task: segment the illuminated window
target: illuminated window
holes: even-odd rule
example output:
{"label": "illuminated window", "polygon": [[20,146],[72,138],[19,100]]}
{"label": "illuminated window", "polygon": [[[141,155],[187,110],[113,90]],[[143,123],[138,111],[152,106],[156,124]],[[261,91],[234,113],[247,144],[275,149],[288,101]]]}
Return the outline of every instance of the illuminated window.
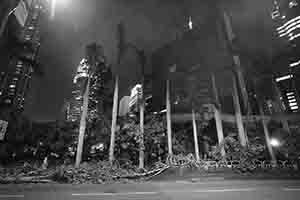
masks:
{"label": "illuminated window", "polygon": [[292,63],[288,66],[293,67],[294,67],[300,64],[300,59],[299,61]]}
{"label": "illuminated window", "polygon": [[292,105],[291,110],[296,110],[300,107],[296,106],[293,106]]}
{"label": "illuminated window", "polygon": [[293,26],[293,25],[296,20],[296,24],[298,19],[299,21],[300,17],[300,16],[298,16],[288,21],[282,26],[277,28],[277,31],[283,31],[287,29],[291,26]]}
{"label": "illuminated window", "polygon": [[299,3],[295,0],[293,0],[289,2],[289,8],[292,8],[297,6],[298,4]]}
{"label": "illuminated window", "polygon": [[290,79],[294,76],[292,75],[288,75],[284,76],[281,77],[277,78],[276,77],[276,82],[279,82],[285,80]]}
{"label": "illuminated window", "polygon": [[24,39],[26,40],[30,40],[31,38],[31,36],[29,35],[25,35]]}
{"label": "illuminated window", "polygon": [[299,105],[295,102],[293,103],[289,103],[289,105],[290,107]]}
{"label": "illuminated window", "polygon": [[17,85],[13,85],[13,84],[8,87],[13,88],[17,87],[15,86]]}
{"label": "illuminated window", "polygon": [[300,33],[298,34],[296,34],[296,35],[289,38],[290,42],[291,41],[299,37],[300,37]]}

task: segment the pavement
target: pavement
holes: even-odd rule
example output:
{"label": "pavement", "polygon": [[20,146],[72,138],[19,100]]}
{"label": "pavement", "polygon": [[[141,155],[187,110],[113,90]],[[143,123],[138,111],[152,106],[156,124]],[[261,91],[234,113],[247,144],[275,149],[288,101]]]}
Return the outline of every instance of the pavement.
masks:
{"label": "pavement", "polygon": [[51,184],[0,185],[0,200],[46,200],[127,200],[203,200],[209,199],[212,200],[240,200],[294,200],[299,199],[300,191],[300,180],[216,180],[192,182],[185,180],[177,181],[151,181],[142,183],[120,184],[88,185]]}

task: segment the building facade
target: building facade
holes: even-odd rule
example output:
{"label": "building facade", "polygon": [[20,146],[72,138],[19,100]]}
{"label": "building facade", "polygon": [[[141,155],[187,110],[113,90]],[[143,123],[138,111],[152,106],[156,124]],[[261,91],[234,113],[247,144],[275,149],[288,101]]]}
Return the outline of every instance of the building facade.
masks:
{"label": "building facade", "polygon": [[92,68],[86,59],[82,59],[77,69],[76,74],[73,79],[73,86],[71,98],[69,101],[69,108],[66,116],[66,120],[76,122],[74,121],[79,121],[81,116],[83,103],[83,98],[84,92],[88,77],[91,76],[90,82],[88,114],[88,119],[91,120],[97,119],[98,115],[105,113],[105,107],[107,98],[106,93],[107,86],[111,78],[111,72],[109,68],[106,64],[104,58],[96,65],[96,69],[92,69],[95,71],[90,76],[89,72]]}
{"label": "building facade", "polygon": [[275,80],[279,89],[281,93],[281,97],[284,107],[287,112],[300,112],[299,106],[300,102],[299,90],[300,82],[300,19],[300,6],[298,0],[274,0],[274,8],[272,14],[272,18],[274,22],[278,38],[284,45],[286,49],[285,54],[282,58],[284,61],[280,60],[283,64],[281,72],[276,78]]}
{"label": "building facade", "polygon": [[[25,23],[23,27],[19,24],[18,30],[15,36],[14,40],[10,41],[11,44],[7,44],[14,47],[9,54],[8,63],[5,64],[9,67],[3,67],[4,71],[0,71],[0,104],[5,106],[12,107],[20,111],[24,110],[25,99],[30,85],[30,81],[34,70],[33,64],[36,63],[37,55],[39,50],[40,44],[40,36],[39,23],[40,17],[44,8],[44,4],[42,4],[40,0],[34,0],[30,1],[26,1],[26,8],[28,12]],[[13,21],[11,20],[9,23]]]}

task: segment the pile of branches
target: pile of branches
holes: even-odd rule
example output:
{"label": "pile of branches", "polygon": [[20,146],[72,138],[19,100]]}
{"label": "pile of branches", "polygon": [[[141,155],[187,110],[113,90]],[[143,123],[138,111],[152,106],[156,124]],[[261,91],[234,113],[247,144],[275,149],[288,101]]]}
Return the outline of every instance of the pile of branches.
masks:
{"label": "pile of branches", "polygon": [[[213,154],[214,159],[220,161],[232,160],[239,161],[239,163],[235,169],[238,173],[254,172],[253,171],[258,167],[255,163],[255,161],[260,159],[263,158],[265,151],[265,146],[254,141],[250,142],[247,146],[242,146],[239,141],[234,138],[230,136],[228,136],[224,138],[224,140],[217,147]],[[226,152],[225,158],[221,156],[221,151],[223,147]]]}
{"label": "pile of branches", "polygon": [[124,167],[125,166],[121,167],[117,161],[112,165],[106,161],[99,161],[101,162],[89,163],[84,163],[78,168],[71,166],[63,166],[58,169],[53,179],[58,182],[63,182],[75,184],[83,184],[81,183],[90,184],[95,184],[116,182],[120,181],[122,182],[126,182],[134,180],[134,181],[138,181],[147,179],[157,175],[161,173],[169,167],[162,164],[158,164],[152,169],[147,171],[145,170],[141,170],[136,167],[132,165]]}
{"label": "pile of branches", "polygon": [[188,167],[202,169],[208,169],[205,167],[206,165],[205,161],[201,160],[197,160],[194,156],[194,155],[190,153],[191,154],[185,155],[181,154],[177,155],[169,155],[167,158],[166,162],[167,166],[172,167]]}
{"label": "pile of branches", "polygon": [[57,169],[56,174],[54,177],[54,181],[76,184],[80,184],[84,183],[89,184],[89,183],[94,184],[104,183],[116,181],[118,177],[128,176],[136,173],[135,169],[133,168],[134,167],[125,169],[121,168],[118,164],[115,164],[111,166],[109,162],[103,161],[99,161],[101,162],[90,163],[86,163],[86,162],[80,165],[80,167],[76,168],[73,166],[61,166],[61,167]]}
{"label": "pile of branches", "polygon": [[53,182],[53,177],[55,173],[55,169],[44,169],[37,167],[37,165],[30,164],[26,162],[22,165],[20,165],[12,167],[8,167],[4,168],[5,167],[0,167],[0,184],[19,183],[46,183]]}

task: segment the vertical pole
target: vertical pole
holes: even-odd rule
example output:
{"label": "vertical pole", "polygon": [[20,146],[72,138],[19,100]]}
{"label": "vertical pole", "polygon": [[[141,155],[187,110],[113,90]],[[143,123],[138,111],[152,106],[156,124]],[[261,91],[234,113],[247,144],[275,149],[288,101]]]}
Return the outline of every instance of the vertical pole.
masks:
{"label": "vertical pole", "polygon": [[51,16],[50,16],[52,20],[54,19],[56,12],[56,5],[57,1],[56,3],[57,0],[52,0],[51,3]]}
{"label": "vertical pole", "polygon": [[141,94],[141,101],[139,106],[140,108],[140,141],[139,146],[140,144],[139,151],[139,168],[142,169],[144,168],[144,148],[145,150],[144,143],[144,107],[143,88],[143,83],[142,81]]}
{"label": "vertical pole", "polygon": [[[248,99],[248,95],[245,82],[243,75],[241,65],[240,58],[238,55],[234,55],[233,53],[233,61],[235,65],[235,72],[236,70],[239,86],[241,89],[243,101],[243,104],[248,112],[251,112],[250,103],[249,105]],[[226,32],[227,34],[227,38],[230,46],[234,46],[233,41],[235,38],[236,37],[233,31],[231,22],[230,18],[226,12],[225,10],[223,13],[223,14]]]}
{"label": "vertical pole", "polygon": [[172,148],[172,141],[171,118],[171,113],[170,96],[170,80],[167,80],[166,87],[166,107],[167,113],[166,111],[167,117],[167,128],[168,144],[168,151],[169,155],[173,155]]}
{"label": "vertical pole", "polygon": [[[214,114],[216,126],[218,139],[218,143],[221,144],[224,139],[223,126],[222,127],[221,111],[221,107],[218,92],[216,85],[215,76],[216,75],[212,74],[212,83],[214,96],[216,103],[217,104],[213,106],[214,108]],[[222,157],[224,157],[225,156],[225,152],[224,147],[222,147],[221,152]]]}
{"label": "vertical pole", "polygon": [[81,163],[83,147],[85,131],[86,129],[86,122],[88,111],[89,90],[90,84],[90,77],[89,75],[83,99],[83,107],[81,116],[79,132],[77,149],[76,158],[75,167],[79,167],[80,163]]}
{"label": "vertical pole", "polygon": [[114,95],[113,104],[112,117],[111,134],[110,143],[109,156],[109,160],[110,164],[113,164],[114,159],[114,155],[115,139],[115,135],[117,120],[117,116],[118,102],[118,98],[119,82],[118,84],[119,80],[118,74],[117,76],[116,74],[115,83]]}
{"label": "vertical pole", "polygon": [[144,169],[144,163],[145,157],[144,150],[145,152],[144,137],[144,112],[145,108],[144,95],[144,69],[146,62],[146,57],[144,51],[141,51],[137,50],[138,55],[139,55],[141,66],[141,94],[139,107],[140,113],[140,134],[139,153],[139,167],[140,169]]}
{"label": "vertical pole", "polygon": [[196,160],[198,161],[200,160],[199,153],[198,137],[197,130],[196,120],[195,113],[194,109],[192,109],[192,115],[193,131],[194,140],[195,150]]}
{"label": "vertical pole", "polygon": [[262,102],[258,102],[259,109],[261,117],[262,117],[261,121],[262,121],[263,128],[265,136],[266,142],[267,147],[271,157],[271,159],[275,164],[276,162],[276,158],[272,147],[270,143],[270,139],[269,132],[267,126],[267,124],[264,113],[261,103]]}
{"label": "vertical pole", "polygon": [[236,82],[236,80],[234,75],[234,73],[232,77],[233,83],[233,97],[235,112],[236,119],[238,130],[238,131],[240,142],[242,146],[246,146],[246,139],[245,132],[243,124],[242,116],[240,107],[240,103],[238,93]]}

